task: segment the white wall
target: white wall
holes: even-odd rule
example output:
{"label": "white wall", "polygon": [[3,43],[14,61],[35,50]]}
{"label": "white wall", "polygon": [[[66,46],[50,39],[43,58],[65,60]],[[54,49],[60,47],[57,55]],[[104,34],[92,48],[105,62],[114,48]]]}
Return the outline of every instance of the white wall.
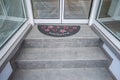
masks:
{"label": "white wall", "polygon": [[120,61],[114,54],[108,47],[105,43],[104,43],[103,47],[113,60],[111,65],[110,65],[109,69],[113,74],[116,78],[118,80],[120,80]]}
{"label": "white wall", "polygon": [[8,79],[12,72],[12,69],[10,63],[8,63],[5,67],[0,74],[0,80],[8,80]]}

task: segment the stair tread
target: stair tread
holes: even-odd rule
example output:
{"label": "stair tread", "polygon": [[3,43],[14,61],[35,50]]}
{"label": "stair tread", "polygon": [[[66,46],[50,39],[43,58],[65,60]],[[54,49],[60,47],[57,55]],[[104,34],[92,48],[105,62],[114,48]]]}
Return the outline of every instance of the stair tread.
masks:
{"label": "stair tread", "polygon": [[17,57],[17,61],[60,61],[65,60],[63,61],[67,60],[65,61],[78,60],[106,60],[108,59],[104,53],[101,49],[102,48],[96,47],[82,47],[80,48],[24,48],[22,49],[20,54],[18,58]]}
{"label": "stair tread", "polygon": [[[43,34],[38,30],[37,25],[33,27],[33,28],[26,38],[27,39],[63,39],[76,38],[98,38],[99,40],[99,38],[91,29],[88,25],[84,24],[85,25],[77,24],[81,26],[81,28],[79,32],[71,36],[65,37],[54,37],[48,36]],[[57,23],[57,25],[58,25],[58,24]]]}
{"label": "stair tread", "polygon": [[12,79],[13,80],[113,80],[110,74],[109,75],[109,71],[105,68],[69,68],[71,69],[65,68],[61,68],[63,69],[18,69],[15,73],[15,74]]}

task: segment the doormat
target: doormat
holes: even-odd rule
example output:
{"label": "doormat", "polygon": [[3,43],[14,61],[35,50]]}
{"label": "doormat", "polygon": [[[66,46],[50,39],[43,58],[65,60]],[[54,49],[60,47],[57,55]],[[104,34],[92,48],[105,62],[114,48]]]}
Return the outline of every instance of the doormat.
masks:
{"label": "doormat", "polygon": [[70,36],[77,33],[78,31],[79,33],[80,27],[81,26],[63,26],[59,25],[61,26],[56,25],[58,26],[54,25],[38,25],[38,27],[39,31],[43,33],[44,34],[51,36],[58,37],[63,37]]}

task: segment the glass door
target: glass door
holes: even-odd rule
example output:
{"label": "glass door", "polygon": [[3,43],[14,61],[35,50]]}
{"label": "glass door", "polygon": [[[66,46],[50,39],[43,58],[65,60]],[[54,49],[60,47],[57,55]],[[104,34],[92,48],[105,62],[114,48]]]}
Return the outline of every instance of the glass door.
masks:
{"label": "glass door", "polygon": [[33,12],[35,23],[88,23],[89,16],[91,4],[92,2],[92,0],[32,0],[33,10]]}
{"label": "glass door", "polygon": [[61,5],[61,0],[32,0],[33,10],[33,12],[35,23],[61,23],[61,7],[60,3]]}
{"label": "glass door", "polygon": [[120,0],[101,0],[100,3],[99,9],[98,12],[97,21],[106,29],[118,39],[120,40]]}
{"label": "glass door", "polygon": [[63,0],[63,14],[62,23],[88,23],[89,15],[92,2],[92,0]]}
{"label": "glass door", "polygon": [[27,19],[26,20],[26,15],[24,5],[24,1],[22,0],[0,0],[0,50],[8,40],[19,30],[21,26]]}

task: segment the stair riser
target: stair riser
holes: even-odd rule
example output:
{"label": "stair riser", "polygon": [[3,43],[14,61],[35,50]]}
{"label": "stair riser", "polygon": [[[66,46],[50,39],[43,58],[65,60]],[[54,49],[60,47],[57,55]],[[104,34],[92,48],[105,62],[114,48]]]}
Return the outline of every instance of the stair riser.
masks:
{"label": "stair riser", "polygon": [[50,39],[45,40],[43,39],[44,40],[40,39],[28,39],[30,40],[25,40],[23,44],[23,47],[28,48],[56,48],[71,47],[94,47],[94,46],[98,47],[100,43],[100,40],[98,39],[75,39],[69,40],[70,39],[65,40],[67,39],[63,40],[65,39],[51,40],[52,39],[48,40]]}
{"label": "stair riser", "polygon": [[108,67],[110,64],[110,62],[106,60],[85,60],[87,61],[83,60],[78,60],[76,61],[18,61],[16,62],[18,66],[18,68],[23,69],[44,69],[48,68],[46,69],[51,68],[87,68],[102,67]]}
{"label": "stair riser", "polygon": [[10,80],[118,80],[116,79],[112,79],[112,77],[109,72],[106,68],[75,68],[77,69],[73,68],[69,69],[65,68],[63,69],[19,69],[16,71],[14,77]]}

